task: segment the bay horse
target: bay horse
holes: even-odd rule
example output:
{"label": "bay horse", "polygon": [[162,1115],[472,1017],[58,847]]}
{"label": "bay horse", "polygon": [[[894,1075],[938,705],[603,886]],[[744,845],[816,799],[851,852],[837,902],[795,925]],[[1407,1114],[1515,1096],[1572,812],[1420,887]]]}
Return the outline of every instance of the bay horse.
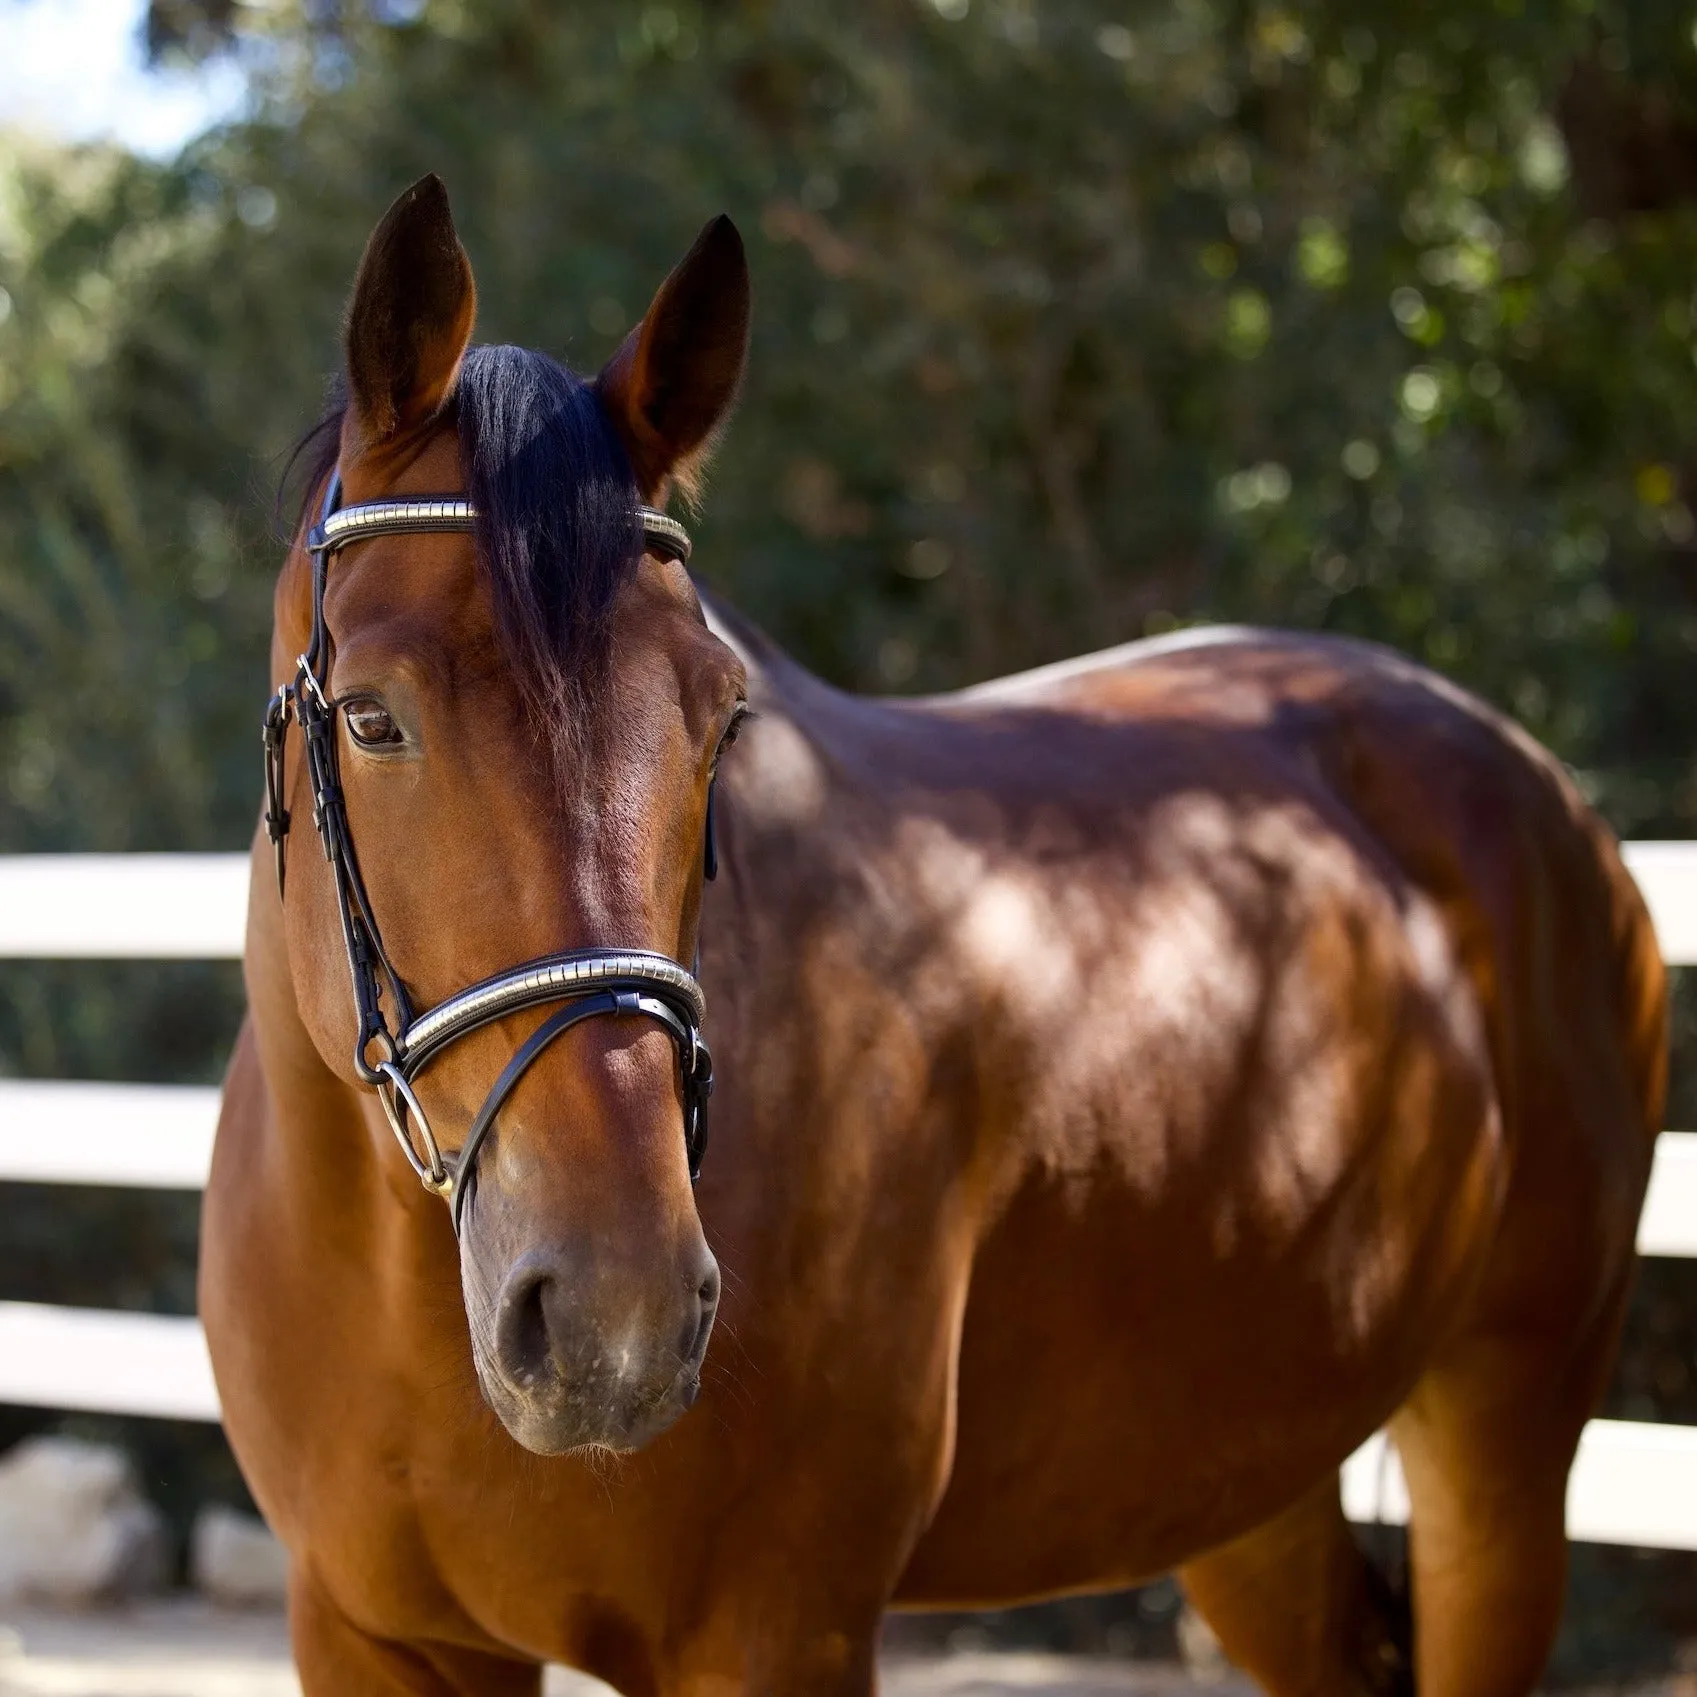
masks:
{"label": "bay horse", "polygon": [[[1382,648],[1242,629],[1188,632],[932,699],[864,700],[825,686],[693,586],[668,494],[692,493],[743,372],[751,299],[743,247],[728,219],[710,224],[606,368],[589,382],[535,352],[472,345],[475,286],[439,181],[403,194],[371,236],[347,315],[345,399],[276,591],[266,817],[257,833],[245,963],[250,1010],[231,1061],[205,1215],[199,1298],[231,1439],[258,1502],[290,1552],[292,1641],[306,1694],[536,1694],[545,1660],[581,1667],[632,1697],[867,1697],[886,1608],[1001,1604],[1177,1573],[1230,1655],[1277,1697],[1355,1692],[1507,1697],[1533,1688],[1562,1609],[1565,1476],[1614,1354],[1665,1083],[1665,980],[1650,922],[1612,840],[1555,761],[1489,708]],[[1412,1628],[1358,1550],[1339,1508],[1339,1462],[1381,1425],[1393,1434],[1411,1489]]]}

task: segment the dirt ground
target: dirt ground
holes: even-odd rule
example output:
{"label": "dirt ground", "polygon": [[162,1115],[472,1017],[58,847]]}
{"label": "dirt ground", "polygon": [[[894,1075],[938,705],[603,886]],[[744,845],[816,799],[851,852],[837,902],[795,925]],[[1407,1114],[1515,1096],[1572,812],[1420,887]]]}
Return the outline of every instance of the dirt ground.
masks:
{"label": "dirt ground", "polygon": [[[0,1697],[298,1697],[280,1615],[223,1611],[195,1601],[167,1601],[85,1615],[0,1605]],[[924,1657],[893,1653],[882,1664],[883,1697],[1187,1697],[1253,1697],[1254,1688],[1234,1677],[1201,1685],[1178,1667],[1165,1664],[1098,1661],[1042,1655],[978,1653]],[[548,1697],[609,1697],[608,1687],[561,1670],[552,1670],[546,1686]]]}

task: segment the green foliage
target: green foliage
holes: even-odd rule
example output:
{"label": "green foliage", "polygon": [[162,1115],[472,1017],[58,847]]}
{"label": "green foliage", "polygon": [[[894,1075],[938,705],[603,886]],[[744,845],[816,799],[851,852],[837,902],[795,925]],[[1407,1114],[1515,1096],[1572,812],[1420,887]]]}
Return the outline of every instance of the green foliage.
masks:
{"label": "green foliage", "polygon": [[16,160],[8,176],[6,411],[0,421],[1,771],[9,800],[4,846],[238,842],[254,799],[248,743],[273,549],[258,489],[312,409],[333,356],[337,311],[365,231],[393,191],[426,168],[446,174],[482,284],[484,334],[540,344],[590,367],[606,354],[705,216],[727,207],[749,235],[758,292],[755,362],[701,527],[705,573],[831,678],[861,687],[933,688],[1205,617],[1329,627],[1392,641],[1505,705],[1584,772],[1623,828],[1679,828],[1694,805],[1682,764],[1692,716],[1677,683],[1694,636],[1683,437],[1697,392],[1691,283],[1697,231],[1684,204],[1598,217],[1577,203],[1574,154],[1628,146],[1631,137],[1563,134],[1560,105],[1578,56],[1686,93],[1694,54],[1685,21],[1641,6],[1618,23],[1583,5],[1420,8],[881,0],[845,15],[820,0],[558,8],[527,0],[357,8],[192,6],[162,8],[167,43],[231,27],[259,88],[258,121],[205,141],[172,168],[85,154]]}

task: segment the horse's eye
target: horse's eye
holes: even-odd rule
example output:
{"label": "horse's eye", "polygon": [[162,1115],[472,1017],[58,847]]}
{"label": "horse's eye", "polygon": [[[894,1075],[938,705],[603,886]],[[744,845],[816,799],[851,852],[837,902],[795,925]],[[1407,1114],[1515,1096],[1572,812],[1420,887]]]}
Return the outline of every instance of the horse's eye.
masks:
{"label": "horse's eye", "polygon": [[375,699],[363,698],[344,704],[344,715],[351,735],[356,742],[365,746],[381,746],[398,744],[403,740],[400,732],[387,708]]}
{"label": "horse's eye", "polygon": [[752,715],[752,711],[746,703],[739,703],[729,723],[722,736],[715,755],[715,764],[719,757],[735,743],[745,723]]}

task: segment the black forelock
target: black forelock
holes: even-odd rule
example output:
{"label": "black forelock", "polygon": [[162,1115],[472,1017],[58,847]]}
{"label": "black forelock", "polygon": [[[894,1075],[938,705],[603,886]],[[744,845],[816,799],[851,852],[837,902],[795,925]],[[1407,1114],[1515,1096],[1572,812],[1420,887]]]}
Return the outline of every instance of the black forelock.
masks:
{"label": "black forelock", "polygon": [[[636,484],[627,456],[591,384],[541,352],[498,344],[468,349],[448,410],[457,432],[468,497],[477,510],[476,549],[493,608],[497,640],[533,716],[557,748],[577,745],[585,731],[605,658],[611,608],[641,558],[642,540]],[[310,500],[334,464],[343,402],[335,394],[330,413],[299,444],[289,466],[305,470]]]}
{"label": "black forelock", "polygon": [[611,608],[640,558],[643,540],[635,480],[626,455],[591,384],[541,353],[507,345],[471,348],[459,376],[454,405],[468,494],[480,515],[476,538],[503,648],[531,705],[551,731],[574,741],[578,718],[590,706],[584,694],[603,664]]}

